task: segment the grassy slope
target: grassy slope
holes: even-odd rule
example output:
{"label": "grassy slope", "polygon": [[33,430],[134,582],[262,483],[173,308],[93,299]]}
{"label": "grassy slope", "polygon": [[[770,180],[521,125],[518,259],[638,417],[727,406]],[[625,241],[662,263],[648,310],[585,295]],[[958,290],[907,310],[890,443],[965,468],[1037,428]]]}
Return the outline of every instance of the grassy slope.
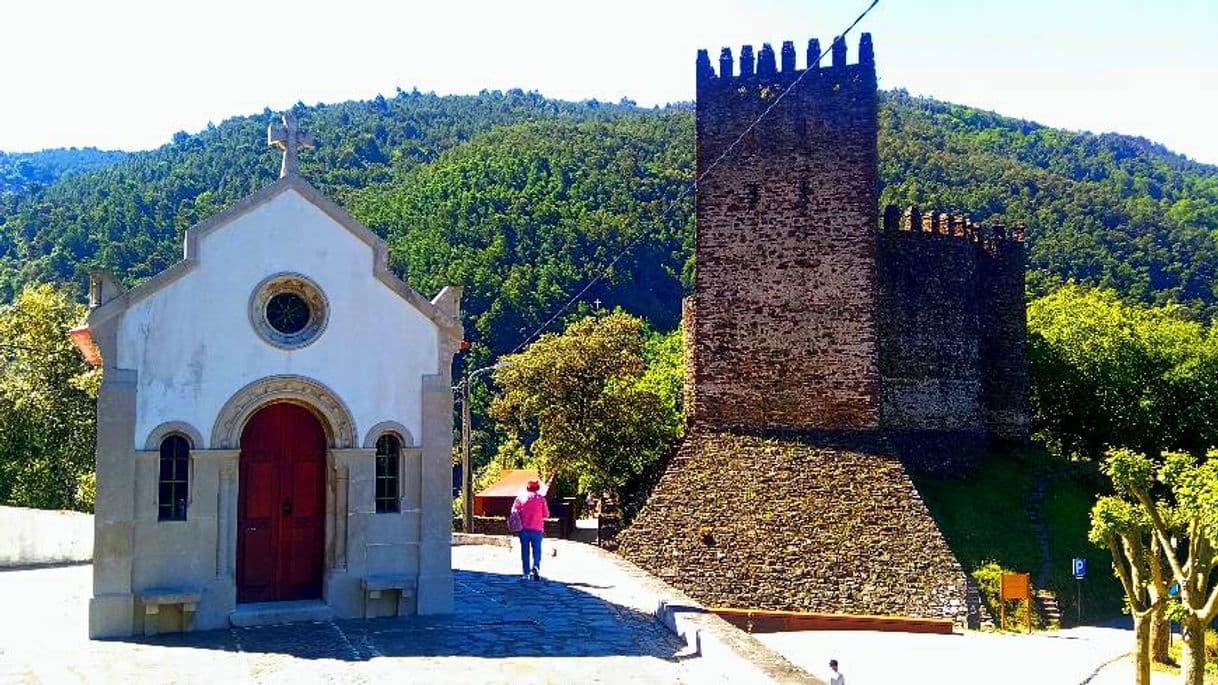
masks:
{"label": "grassy slope", "polygon": [[[1005,568],[1036,574],[1043,561],[1025,505],[1037,468],[1045,465],[1045,456],[1036,452],[1010,455],[993,455],[975,476],[963,480],[943,479],[922,475],[916,478],[919,490],[966,572],[971,572],[988,561],[995,561]],[[1071,574],[1070,561],[1075,555],[1088,558],[1089,578],[1082,583],[1083,623],[1102,621],[1120,614],[1123,594],[1111,572],[1107,553],[1088,542],[1089,511],[1097,493],[1098,481],[1077,469],[1063,469],[1066,474],[1051,478],[1042,511],[1049,535],[1051,575],[1048,588],[1056,593],[1066,626],[1077,623],[1077,588]]]}

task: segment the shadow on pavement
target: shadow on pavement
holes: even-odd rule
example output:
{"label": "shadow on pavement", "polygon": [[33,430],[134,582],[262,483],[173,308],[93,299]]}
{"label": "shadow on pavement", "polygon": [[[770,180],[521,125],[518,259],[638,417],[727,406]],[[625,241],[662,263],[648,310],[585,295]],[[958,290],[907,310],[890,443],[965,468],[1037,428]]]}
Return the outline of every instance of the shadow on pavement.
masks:
{"label": "shadow on pavement", "polygon": [[608,601],[578,588],[606,589],[612,587],[544,580],[539,582],[523,580],[517,576],[455,569],[455,613],[447,615],[304,623],[252,628],[237,628],[129,639],[124,642],[159,646],[292,655],[297,658],[363,661],[378,657],[425,657],[468,656],[490,658],[561,656],[566,657],[645,656],[671,661],[684,646],[649,614]]}

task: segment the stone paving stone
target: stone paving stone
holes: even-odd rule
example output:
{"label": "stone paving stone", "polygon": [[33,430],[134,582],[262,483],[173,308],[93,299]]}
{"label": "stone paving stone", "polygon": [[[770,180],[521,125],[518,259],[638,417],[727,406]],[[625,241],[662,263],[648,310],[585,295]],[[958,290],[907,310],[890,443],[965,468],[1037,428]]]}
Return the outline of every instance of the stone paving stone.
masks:
{"label": "stone paving stone", "polygon": [[636,570],[579,544],[547,542],[543,570],[548,579],[539,582],[519,580],[519,551],[497,546],[458,546],[453,549],[457,611],[450,616],[322,622],[165,635],[121,641],[88,641],[85,635],[90,566],[0,572],[0,683],[264,683],[378,683],[404,680],[432,683],[682,683],[729,682],[728,671],[706,658],[676,658],[685,645],[652,619],[657,597],[639,584]]}

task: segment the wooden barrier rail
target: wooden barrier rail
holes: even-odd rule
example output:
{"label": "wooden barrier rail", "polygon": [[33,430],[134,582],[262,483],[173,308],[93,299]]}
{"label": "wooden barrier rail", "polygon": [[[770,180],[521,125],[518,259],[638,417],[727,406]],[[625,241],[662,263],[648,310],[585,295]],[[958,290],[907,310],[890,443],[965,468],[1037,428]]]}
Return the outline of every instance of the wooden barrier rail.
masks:
{"label": "wooden barrier rail", "polygon": [[954,627],[950,619],[919,618],[896,616],[879,616],[812,613],[792,611],[744,609],[719,607],[708,610],[747,632],[756,633],[813,630],[860,630],[890,632],[952,634]]}

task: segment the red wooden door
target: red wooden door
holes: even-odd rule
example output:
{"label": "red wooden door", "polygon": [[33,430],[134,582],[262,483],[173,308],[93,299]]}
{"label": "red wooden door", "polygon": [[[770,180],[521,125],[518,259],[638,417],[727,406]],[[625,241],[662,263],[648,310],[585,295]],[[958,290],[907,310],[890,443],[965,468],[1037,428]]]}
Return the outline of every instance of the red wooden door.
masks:
{"label": "red wooden door", "polygon": [[242,433],[239,472],[237,568],[238,603],[319,598],[321,594],[324,549],[325,475],[325,435],[316,418],[307,410],[297,405],[282,403],[267,406],[252,416]]}

